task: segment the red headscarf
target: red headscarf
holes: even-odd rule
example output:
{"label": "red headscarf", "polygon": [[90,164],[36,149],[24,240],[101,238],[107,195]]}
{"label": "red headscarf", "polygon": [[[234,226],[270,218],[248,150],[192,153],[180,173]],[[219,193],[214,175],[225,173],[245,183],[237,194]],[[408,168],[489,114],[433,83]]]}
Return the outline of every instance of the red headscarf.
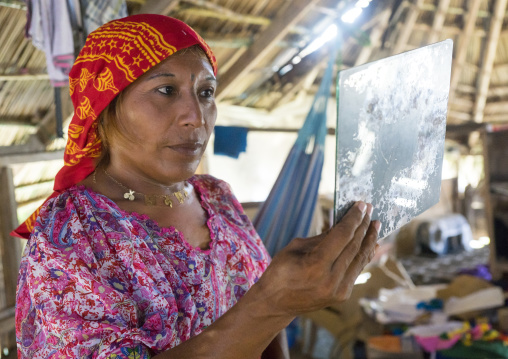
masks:
{"label": "red headscarf", "polygon": [[[64,166],[56,175],[53,194],[45,201],[56,196],[64,190],[81,181],[95,170],[95,157],[100,156],[102,148],[97,132],[97,117],[119,93],[148,70],[177,51],[198,44],[206,54],[216,75],[217,71],[216,60],[210,48],[192,28],[177,19],[161,15],[149,14],[140,14],[112,21],[100,27],[88,36],[84,47],[79,54],[69,74],[70,94],[75,110],[68,132],[68,139],[64,155]],[[40,208],[10,234],[23,238],[28,238],[32,230]]]}

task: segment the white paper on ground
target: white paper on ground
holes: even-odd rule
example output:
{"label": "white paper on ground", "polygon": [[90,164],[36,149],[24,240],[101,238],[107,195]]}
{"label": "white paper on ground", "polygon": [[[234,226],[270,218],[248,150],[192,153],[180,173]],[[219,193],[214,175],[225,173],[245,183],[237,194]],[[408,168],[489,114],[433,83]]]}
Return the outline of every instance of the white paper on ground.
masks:
{"label": "white paper on ground", "polygon": [[462,298],[452,297],[445,302],[444,311],[448,316],[473,311],[493,308],[504,305],[504,295],[502,289],[498,287],[492,287],[475,292]]}

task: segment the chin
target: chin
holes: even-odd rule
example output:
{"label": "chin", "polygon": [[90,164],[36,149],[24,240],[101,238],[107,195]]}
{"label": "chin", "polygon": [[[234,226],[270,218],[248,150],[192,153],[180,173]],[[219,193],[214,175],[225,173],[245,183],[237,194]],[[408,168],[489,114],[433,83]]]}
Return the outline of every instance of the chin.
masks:
{"label": "chin", "polygon": [[176,166],[170,171],[166,171],[166,178],[171,178],[172,183],[173,182],[177,182],[184,181],[188,179],[194,175],[197,169],[199,162],[195,163],[197,164],[189,164],[185,166]]}

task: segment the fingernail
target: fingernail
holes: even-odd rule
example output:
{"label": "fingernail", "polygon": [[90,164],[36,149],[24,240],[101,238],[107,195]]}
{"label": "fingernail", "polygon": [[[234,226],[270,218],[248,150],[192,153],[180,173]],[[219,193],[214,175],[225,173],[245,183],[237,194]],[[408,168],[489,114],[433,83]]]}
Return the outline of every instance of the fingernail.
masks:
{"label": "fingernail", "polygon": [[360,202],[358,206],[359,209],[361,210],[362,214],[366,214],[365,213],[367,206],[364,202]]}
{"label": "fingernail", "polygon": [[380,221],[376,221],[375,223],[374,221],[374,227],[375,227],[377,232],[379,233],[382,226],[381,222]]}
{"label": "fingernail", "polygon": [[373,206],[370,204],[368,207],[368,213],[369,217],[372,217],[373,210]]}

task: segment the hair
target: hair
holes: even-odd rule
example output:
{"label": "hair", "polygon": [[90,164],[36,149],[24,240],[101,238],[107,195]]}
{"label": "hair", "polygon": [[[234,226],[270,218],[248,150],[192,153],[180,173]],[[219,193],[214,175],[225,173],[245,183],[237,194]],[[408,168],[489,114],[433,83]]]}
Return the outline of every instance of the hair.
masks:
{"label": "hair", "polygon": [[[120,129],[121,110],[122,106],[125,89],[124,89],[111,101],[99,115],[97,120],[98,122],[97,132],[102,144],[101,155],[97,158],[96,167],[109,165],[110,160],[110,147],[112,138],[122,138],[125,140],[129,140],[125,132]],[[190,52],[201,58],[205,59],[209,62],[206,52],[197,44],[186,48],[182,49],[174,53],[171,57],[180,56],[188,52]]]}
{"label": "hair", "polygon": [[101,149],[101,153],[96,162],[96,167],[109,165],[110,160],[110,153],[111,139],[116,136],[120,136],[125,137],[125,135],[118,127],[119,123],[118,122],[121,117],[120,111],[122,102],[123,102],[124,90],[119,95],[112,100],[100,114],[98,117],[98,123],[97,132],[100,139],[102,147]]}

